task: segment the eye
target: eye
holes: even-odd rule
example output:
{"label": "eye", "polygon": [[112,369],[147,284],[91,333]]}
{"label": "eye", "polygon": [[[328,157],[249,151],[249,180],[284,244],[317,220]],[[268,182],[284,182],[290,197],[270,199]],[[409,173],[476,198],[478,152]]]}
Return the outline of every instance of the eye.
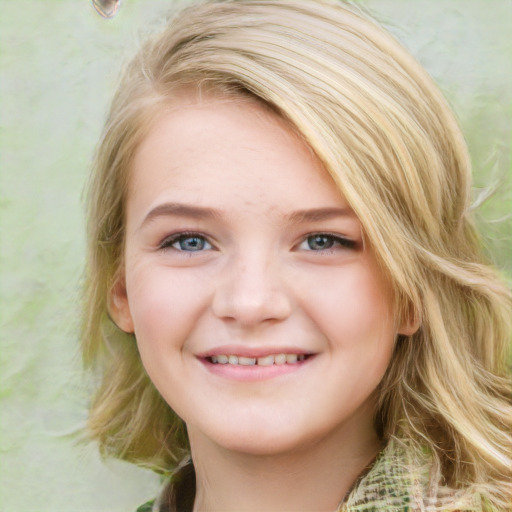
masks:
{"label": "eye", "polygon": [[302,241],[299,247],[300,250],[311,251],[320,251],[341,248],[353,249],[356,248],[356,242],[352,240],[340,236],[321,233],[310,235]]}
{"label": "eye", "polygon": [[212,249],[213,247],[204,236],[196,233],[181,233],[167,238],[162,241],[159,246],[160,249],[172,249],[185,252],[198,252]]}

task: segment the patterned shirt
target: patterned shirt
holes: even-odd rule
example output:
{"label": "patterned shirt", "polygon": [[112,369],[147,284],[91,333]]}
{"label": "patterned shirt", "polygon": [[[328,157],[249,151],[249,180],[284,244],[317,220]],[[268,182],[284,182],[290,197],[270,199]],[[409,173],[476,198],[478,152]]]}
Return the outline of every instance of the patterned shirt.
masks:
{"label": "patterned shirt", "polygon": [[[481,495],[473,488],[457,490],[442,485],[440,471],[436,469],[428,452],[419,453],[409,448],[405,443],[395,440],[389,442],[370,467],[365,470],[356,481],[347,495],[334,512],[483,512]],[[195,474],[191,461],[182,467],[165,487],[159,498],[140,507],[136,512],[192,512],[195,492]]]}

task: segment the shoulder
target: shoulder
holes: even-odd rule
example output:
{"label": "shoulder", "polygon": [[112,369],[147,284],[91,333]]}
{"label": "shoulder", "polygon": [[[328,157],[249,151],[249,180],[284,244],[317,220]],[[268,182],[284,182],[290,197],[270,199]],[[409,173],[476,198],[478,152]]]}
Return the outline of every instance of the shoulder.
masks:
{"label": "shoulder", "polygon": [[400,441],[390,441],[377,459],[373,467],[358,483],[339,510],[341,512],[377,511],[382,510],[389,512],[483,512],[481,495],[473,489],[452,489],[442,485],[440,472],[436,469],[428,453],[416,451]]}

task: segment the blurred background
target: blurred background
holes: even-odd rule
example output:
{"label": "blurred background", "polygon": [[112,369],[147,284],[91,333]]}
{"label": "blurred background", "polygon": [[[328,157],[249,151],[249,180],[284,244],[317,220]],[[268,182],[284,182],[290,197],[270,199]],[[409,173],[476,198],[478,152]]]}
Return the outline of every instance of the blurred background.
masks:
{"label": "blurred background", "polygon": [[[121,462],[100,460],[95,448],[77,440],[87,414],[89,391],[78,352],[79,288],[84,259],[84,221],[82,196],[92,155],[121,66],[135,51],[141,39],[161,26],[174,0],[124,0],[114,19],[101,18],[88,0],[0,0],[0,510],[22,512],[130,512],[156,494],[160,482],[152,473]],[[512,0],[363,0],[358,1],[401,40],[439,83],[461,121],[474,161],[475,198],[491,186],[498,190],[480,209],[479,222],[497,266],[512,281],[512,180],[511,155],[512,85]]]}

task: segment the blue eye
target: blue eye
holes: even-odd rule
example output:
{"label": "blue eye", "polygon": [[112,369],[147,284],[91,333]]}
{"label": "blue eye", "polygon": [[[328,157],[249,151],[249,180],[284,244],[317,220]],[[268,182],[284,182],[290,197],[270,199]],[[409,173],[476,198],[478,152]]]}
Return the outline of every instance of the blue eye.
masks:
{"label": "blue eye", "polygon": [[313,251],[320,251],[339,248],[345,248],[352,249],[356,247],[356,242],[352,240],[338,236],[320,233],[308,236],[299,246],[300,250]]}
{"label": "blue eye", "polygon": [[212,245],[208,242],[204,236],[194,233],[189,234],[179,234],[165,239],[159,246],[162,249],[167,249],[171,248],[178,251],[191,252],[198,252],[212,249]]}

